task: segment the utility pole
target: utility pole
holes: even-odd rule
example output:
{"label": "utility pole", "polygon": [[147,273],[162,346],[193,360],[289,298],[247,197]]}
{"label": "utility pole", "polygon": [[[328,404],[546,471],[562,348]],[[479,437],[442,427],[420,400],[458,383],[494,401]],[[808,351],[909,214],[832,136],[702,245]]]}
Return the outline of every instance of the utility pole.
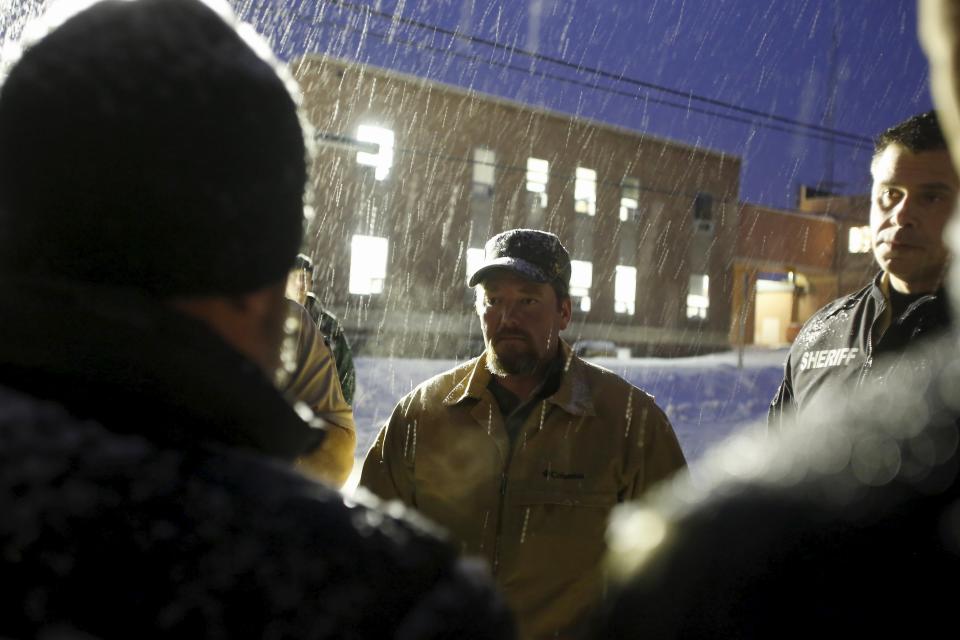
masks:
{"label": "utility pole", "polygon": [[[838,71],[839,27],[840,22],[839,3],[833,3],[833,16],[831,38],[831,45],[828,52],[827,71],[828,75],[826,80],[827,98],[823,118],[824,126],[830,129],[834,129],[835,111],[837,97]],[[834,189],[841,185],[835,181],[835,143],[833,137],[829,137],[825,144],[824,177],[820,190],[829,193],[833,193]]]}

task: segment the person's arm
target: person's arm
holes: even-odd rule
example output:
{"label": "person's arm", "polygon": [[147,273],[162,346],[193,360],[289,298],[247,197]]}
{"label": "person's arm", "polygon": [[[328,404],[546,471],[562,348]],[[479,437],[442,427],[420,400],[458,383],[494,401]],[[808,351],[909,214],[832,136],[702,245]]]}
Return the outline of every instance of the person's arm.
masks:
{"label": "person's arm", "polygon": [[364,461],[359,484],[384,500],[396,499],[408,505],[416,506],[415,486],[413,480],[414,457],[415,444],[413,431],[416,427],[416,419],[411,412],[415,391],[396,406],[387,424],[382,428]]}
{"label": "person's arm", "polygon": [[795,405],[793,396],[791,362],[789,354],[784,367],[784,377],[775,394],[768,410],[767,423],[768,429],[778,431],[784,428],[787,421],[790,420],[795,409]]}
{"label": "person's arm", "polygon": [[633,390],[633,398],[632,419],[638,420],[638,432],[639,442],[630,446],[639,449],[638,463],[634,467],[632,481],[626,499],[633,500],[638,498],[653,486],[686,468],[686,461],[676,435],[667,417],[650,396],[639,390]]}
{"label": "person's arm", "polygon": [[329,426],[321,447],[297,460],[299,468],[337,487],[343,486],[353,467],[356,444],[356,429],[352,409],[343,396],[332,354],[305,309],[297,305],[297,314],[300,324],[298,347],[297,368],[292,374],[284,390],[292,400],[304,403]]}

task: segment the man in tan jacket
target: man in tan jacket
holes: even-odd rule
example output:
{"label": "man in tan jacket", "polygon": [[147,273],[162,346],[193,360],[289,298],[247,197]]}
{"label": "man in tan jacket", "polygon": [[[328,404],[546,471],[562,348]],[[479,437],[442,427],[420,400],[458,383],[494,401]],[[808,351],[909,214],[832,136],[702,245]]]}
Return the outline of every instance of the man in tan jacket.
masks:
{"label": "man in tan jacket", "polygon": [[288,318],[298,325],[295,349],[290,349],[291,370],[282,390],[289,401],[306,405],[316,417],[321,418],[325,422],[326,433],[322,444],[308,455],[298,458],[297,467],[308,474],[338,488],[343,487],[353,468],[356,445],[356,429],[353,413],[342,392],[333,355],[306,309],[292,300],[288,300],[289,313]]}
{"label": "man in tan jacket", "polygon": [[590,612],[602,596],[604,583],[601,561],[605,550],[604,535],[608,514],[615,504],[636,498],[652,485],[685,466],[684,458],[668,419],[647,394],[610,372],[579,359],[558,336],[571,320],[570,257],[555,234],[519,228],[502,233],[487,241],[485,263],[471,277],[486,348],[481,356],[421,384],[400,402],[365,459],[360,484],[385,499],[399,499],[447,528],[464,553],[484,556],[517,615],[522,638],[576,638],[583,634]]}

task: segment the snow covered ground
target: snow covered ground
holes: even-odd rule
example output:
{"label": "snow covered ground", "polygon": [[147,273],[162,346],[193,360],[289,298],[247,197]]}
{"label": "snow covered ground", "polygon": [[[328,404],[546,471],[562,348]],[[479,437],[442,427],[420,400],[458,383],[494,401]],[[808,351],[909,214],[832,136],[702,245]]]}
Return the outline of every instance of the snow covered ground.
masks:
{"label": "snow covered ground", "polygon": [[[624,360],[598,357],[592,361],[617,373],[654,396],[671,420],[688,460],[695,470],[696,462],[707,448],[737,430],[765,417],[768,404],[781,379],[786,350],[750,349],[745,352],[744,367],[738,370],[736,352],[729,352],[679,359],[643,358]],[[355,361],[358,382],[354,410],[358,430],[357,463],[344,491],[350,492],[355,485],[362,459],[381,426],[388,418],[398,400],[422,381],[458,364],[452,360],[393,359],[357,357]]]}

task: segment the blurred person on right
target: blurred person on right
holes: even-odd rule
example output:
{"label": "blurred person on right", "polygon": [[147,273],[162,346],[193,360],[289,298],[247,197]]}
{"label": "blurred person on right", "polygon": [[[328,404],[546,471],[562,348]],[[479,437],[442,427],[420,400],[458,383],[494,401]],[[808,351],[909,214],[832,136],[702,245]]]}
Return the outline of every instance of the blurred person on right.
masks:
{"label": "blurred person on right", "polygon": [[[950,323],[950,314],[942,284],[950,256],[943,240],[943,230],[950,216],[960,186],[935,112],[929,112],[911,117],[877,136],[871,167],[872,178],[870,224],[874,257],[881,270],[865,288],[827,304],[806,322],[791,347],[784,369],[784,378],[772,402],[768,420],[771,427],[781,428],[803,411],[832,411],[834,406],[826,398],[845,387],[869,385],[889,381],[896,384],[911,376],[911,370],[902,368],[898,359],[891,356],[917,340],[941,333]],[[912,367],[925,365],[913,360]]]}
{"label": "blurred person on right", "polygon": [[[604,639],[826,637],[931,637],[955,627],[956,581],[960,571],[960,463],[958,425],[960,414],[960,347],[954,330],[912,347],[902,357],[909,362],[928,362],[898,385],[864,386],[831,414],[804,414],[802,428],[779,431],[747,431],[706,454],[696,483],[681,478],[665,486],[645,504],[621,508],[610,527],[608,569],[619,578],[597,637]],[[931,64],[933,93],[954,161],[960,157],[960,5],[950,0],[921,0],[920,7],[921,38]],[[960,272],[953,266],[947,284],[954,310],[960,300]],[[960,222],[955,215],[946,231],[952,250],[960,246]]]}

